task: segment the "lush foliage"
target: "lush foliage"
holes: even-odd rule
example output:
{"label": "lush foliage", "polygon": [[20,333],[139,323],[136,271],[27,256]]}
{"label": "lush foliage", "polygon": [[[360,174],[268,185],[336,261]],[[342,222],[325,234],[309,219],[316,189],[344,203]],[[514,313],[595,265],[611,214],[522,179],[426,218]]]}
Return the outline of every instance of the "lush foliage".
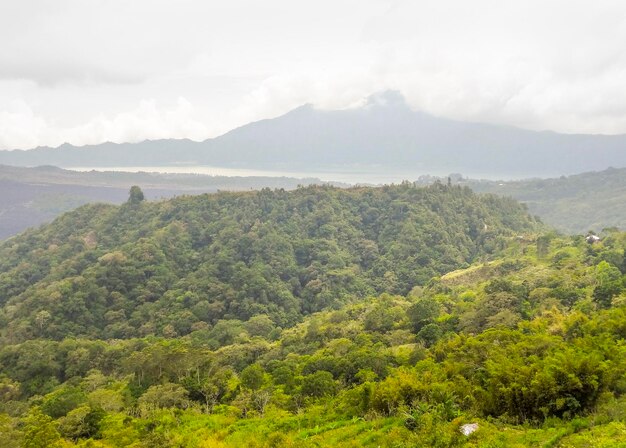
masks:
{"label": "lush foliage", "polygon": [[[0,241],[18,234],[29,228],[49,222],[61,214],[91,202],[103,202],[120,204],[126,201],[129,187],[139,184],[148,199],[168,198],[183,194],[213,193],[221,190],[234,191],[248,191],[252,189],[271,188],[296,189],[299,185],[322,184],[329,184],[315,178],[303,178],[244,176],[246,177],[212,175],[145,172],[89,171],[76,171],[66,170],[52,166],[39,166],[31,168],[0,165]],[[158,171],[164,168],[153,168]],[[330,182],[335,185],[342,184]]]}
{"label": "lush foliage", "polygon": [[[367,295],[348,300],[339,297],[323,310],[302,312],[303,320],[292,325],[279,322],[269,308],[194,325],[186,334],[103,339],[67,337],[55,338],[45,334],[6,342],[0,349],[0,446],[178,447],[439,446],[561,446],[566,447],[626,445],[626,255],[626,233],[607,232],[599,243],[589,244],[581,237],[562,238],[552,234],[515,233],[507,238],[504,228],[498,237],[498,253],[458,270],[394,291],[377,293],[376,272],[363,269]],[[88,242],[75,242],[93,222],[141,213],[147,219],[120,229],[118,239],[127,232],[156,228],[165,205],[139,202],[119,210],[104,208],[96,219],[85,209],[63,219],[73,223],[66,239],[85,252]],[[64,263],[78,271],[77,259],[89,266],[99,266],[101,254],[90,261],[75,256],[70,242],[66,260],[55,260],[42,282]],[[328,195],[323,203],[342,193],[339,203],[350,204],[350,196],[369,191],[343,192],[307,188],[292,195]],[[28,235],[19,244],[47,241],[61,227],[58,222],[40,233]],[[419,194],[474,196],[463,190],[436,186]],[[41,308],[35,315],[41,332],[52,322],[52,312]],[[460,430],[463,424],[478,423],[478,431],[466,437]],[[263,197],[254,195],[217,196],[225,201]],[[2,310],[15,313],[19,303],[11,298]],[[413,187],[403,186],[394,190],[405,195],[415,194]],[[176,237],[184,247],[184,235],[196,235],[187,229]],[[182,198],[181,205],[210,199]],[[338,230],[333,238],[345,247]],[[3,248],[9,255],[20,247]],[[380,249],[376,261],[389,253]]]}
{"label": "lush foliage", "polygon": [[302,188],[292,192],[264,190],[258,192],[189,196],[158,203],[142,202],[140,191],[135,191],[124,206],[89,205],[65,215],[48,226],[6,241],[0,248],[0,334],[3,341],[16,342],[37,337],[59,340],[67,336],[97,338],[126,338],[153,335],[172,337],[211,327],[213,340],[217,345],[233,340],[232,326],[219,320],[246,319],[266,313],[276,327],[291,326],[305,315],[383,292],[406,294],[412,287],[424,284],[433,277],[463,266],[501,247],[505,237],[537,227],[522,207],[511,200],[477,196],[468,189],[439,185],[421,188],[406,184],[401,186],[344,190],[326,187]]}

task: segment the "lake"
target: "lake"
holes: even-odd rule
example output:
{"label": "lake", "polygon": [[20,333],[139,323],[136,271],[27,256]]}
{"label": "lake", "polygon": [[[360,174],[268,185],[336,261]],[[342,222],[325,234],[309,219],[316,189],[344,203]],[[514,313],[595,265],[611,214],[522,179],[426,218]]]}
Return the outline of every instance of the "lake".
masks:
{"label": "lake", "polygon": [[[325,181],[332,181],[353,184],[382,184],[399,183],[405,180],[414,181],[426,173],[413,171],[396,171],[392,172],[375,167],[367,167],[336,170],[303,172],[297,171],[273,171],[217,167],[213,166],[184,166],[142,166],[108,167],[62,167],[65,169],[79,171],[103,171],[171,173],[186,174],[198,174],[216,176],[243,177],[270,177],[315,178]],[[448,174],[433,174],[445,177]]]}

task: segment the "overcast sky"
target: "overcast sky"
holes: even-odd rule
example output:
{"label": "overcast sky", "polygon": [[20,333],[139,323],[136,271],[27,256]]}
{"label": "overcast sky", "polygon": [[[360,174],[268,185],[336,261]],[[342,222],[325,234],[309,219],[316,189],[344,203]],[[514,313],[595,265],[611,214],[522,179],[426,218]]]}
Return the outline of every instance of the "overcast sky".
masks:
{"label": "overcast sky", "polygon": [[319,108],[357,107],[368,94],[388,89],[401,90],[412,107],[437,115],[464,120],[504,123],[527,128],[586,133],[626,133],[626,1],[547,0],[471,0],[401,1],[387,0],[247,1],[175,0],[8,0],[0,2],[0,149],[29,148],[40,145],[79,144],[185,137],[200,141],[251,121],[277,116],[307,102]]}

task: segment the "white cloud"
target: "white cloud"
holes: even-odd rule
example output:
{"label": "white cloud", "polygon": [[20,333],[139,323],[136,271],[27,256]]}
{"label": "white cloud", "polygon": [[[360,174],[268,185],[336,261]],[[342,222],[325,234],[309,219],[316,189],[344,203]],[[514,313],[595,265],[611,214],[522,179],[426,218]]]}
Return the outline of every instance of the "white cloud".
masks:
{"label": "white cloud", "polygon": [[195,109],[189,101],[182,97],[171,107],[159,107],[155,99],[143,100],[134,110],[124,111],[112,117],[97,116],[78,126],[70,127],[60,127],[38,115],[23,101],[15,101],[8,110],[0,111],[0,146],[15,149],[48,145],[57,146],[65,142],[79,145],[100,143],[106,141],[117,142],[137,142],[148,139],[177,138],[203,139],[208,133],[206,125],[195,118]]}
{"label": "white cloud", "polygon": [[[172,137],[208,138],[253,120],[279,115],[306,102],[321,108],[350,108],[375,91],[399,89],[413,107],[438,115],[464,120],[495,122],[531,128],[575,132],[626,133],[626,2],[605,0],[592,4],[581,0],[522,1],[464,0],[389,1],[321,0],[310,4],[285,0],[216,2],[153,0],[26,0],[0,3],[0,137],[0,148],[25,148],[40,144],[55,145],[67,139],[76,144]],[[178,97],[186,98],[194,107],[178,104]]]}
{"label": "white cloud", "polygon": [[32,110],[24,101],[18,100],[14,100],[9,105],[8,109],[0,111],[0,147],[7,148],[12,148],[12,145],[16,144],[23,148],[31,148],[40,145],[41,142],[51,139],[50,128],[45,119],[34,114]]}

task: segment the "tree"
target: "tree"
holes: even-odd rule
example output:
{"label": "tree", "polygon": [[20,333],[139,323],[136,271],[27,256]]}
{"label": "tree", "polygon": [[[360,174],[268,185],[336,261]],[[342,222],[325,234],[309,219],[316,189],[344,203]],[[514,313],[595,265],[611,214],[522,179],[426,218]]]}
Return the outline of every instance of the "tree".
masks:
{"label": "tree", "polygon": [[413,330],[417,333],[425,326],[433,322],[439,315],[441,311],[441,308],[438,302],[432,298],[425,297],[419,299],[407,310],[407,314],[413,326]]}
{"label": "tree", "polygon": [[540,258],[544,258],[548,254],[550,247],[550,243],[552,239],[551,233],[546,235],[542,235],[538,237],[536,242],[537,250],[537,256]]}
{"label": "tree", "polygon": [[138,204],[143,201],[144,201],[144,194],[139,186],[132,186],[130,190],[129,195],[128,203],[131,204]]}
{"label": "tree", "polygon": [[253,390],[259,390],[263,385],[265,377],[265,372],[263,368],[258,364],[254,364],[247,367],[241,372],[241,383],[243,387]]}
{"label": "tree", "polygon": [[36,314],[35,319],[35,323],[36,323],[40,333],[42,333],[44,328],[46,324],[50,319],[51,318],[51,314],[46,310],[41,310]]}
{"label": "tree", "polygon": [[263,416],[267,406],[270,402],[272,398],[272,390],[268,388],[265,388],[260,390],[255,391],[253,395],[253,402],[257,410],[260,412],[261,416]]}
{"label": "tree", "polygon": [[17,419],[13,419],[6,414],[0,414],[0,445],[4,448],[16,448],[20,447],[20,434],[17,428]]}
{"label": "tree", "polygon": [[223,397],[233,391],[239,382],[233,381],[234,375],[233,371],[229,368],[219,368],[216,370],[212,368],[203,374],[191,375],[185,379],[185,386],[190,391],[191,397],[197,399],[202,398],[207,412],[211,412],[214,406],[218,404]]}
{"label": "tree", "polygon": [[92,407],[99,408],[109,412],[116,412],[120,410],[124,407],[124,401],[120,392],[114,390],[102,389],[95,390],[88,395],[88,401]]}
{"label": "tree", "polygon": [[175,407],[180,408],[187,408],[189,404],[187,390],[178,384],[168,383],[162,385],[151,386],[139,399],[138,403],[149,408],[171,408]]}
{"label": "tree", "polygon": [[104,410],[97,408],[94,409],[86,405],[75,409],[71,411],[64,417],[60,419],[59,425],[59,429],[63,436],[70,439],[76,440],[80,438],[89,438],[93,437],[97,438],[100,430],[100,421],[104,418],[105,414]]}
{"label": "tree", "polygon": [[302,383],[302,393],[307,396],[318,397],[330,396],[335,394],[337,390],[337,385],[333,378],[333,375],[327,371],[320,370],[312,374],[304,377]]}
{"label": "tree", "polygon": [[0,377],[0,404],[3,403],[18,399],[21,393],[19,383],[9,378],[4,378]]}
{"label": "tree", "polygon": [[57,448],[61,447],[61,437],[52,418],[45,414],[38,408],[33,408],[25,419],[23,430],[23,439],[22,446],[25,448]]}
{"label": "tree", "polygon": [[605,307],[610,306],[612,298],[618,295],[622,288],[622,282],[620,270],[606,261],[601,261],[596,268],[596,285],[593,292],[593,298],[600,306]]}
{"label": "tree", "polygon": [[78,387],[67,386],[58,389],[51,393],[45,396],[44,400],[41,407],[42,411],[53,418],[58,418],[64,416],[69,412],[77,407],[86,401],[86,395]]}
{"label": "tree", "polygon": [[421,328],[417,335],[420,340],[424,341],[427,346],[430,346],[437,342],[437,340],[441,337],[442,333],[441,329],[438,325],[434,323],[430,323]]}
{"label": "tree", "polygon": [[267,338],[275,327],[273,322],[266,314],[261,314],[256,316],[251,317],[244,325],[246,330],[250,336],[260,336],[264,338]]}

